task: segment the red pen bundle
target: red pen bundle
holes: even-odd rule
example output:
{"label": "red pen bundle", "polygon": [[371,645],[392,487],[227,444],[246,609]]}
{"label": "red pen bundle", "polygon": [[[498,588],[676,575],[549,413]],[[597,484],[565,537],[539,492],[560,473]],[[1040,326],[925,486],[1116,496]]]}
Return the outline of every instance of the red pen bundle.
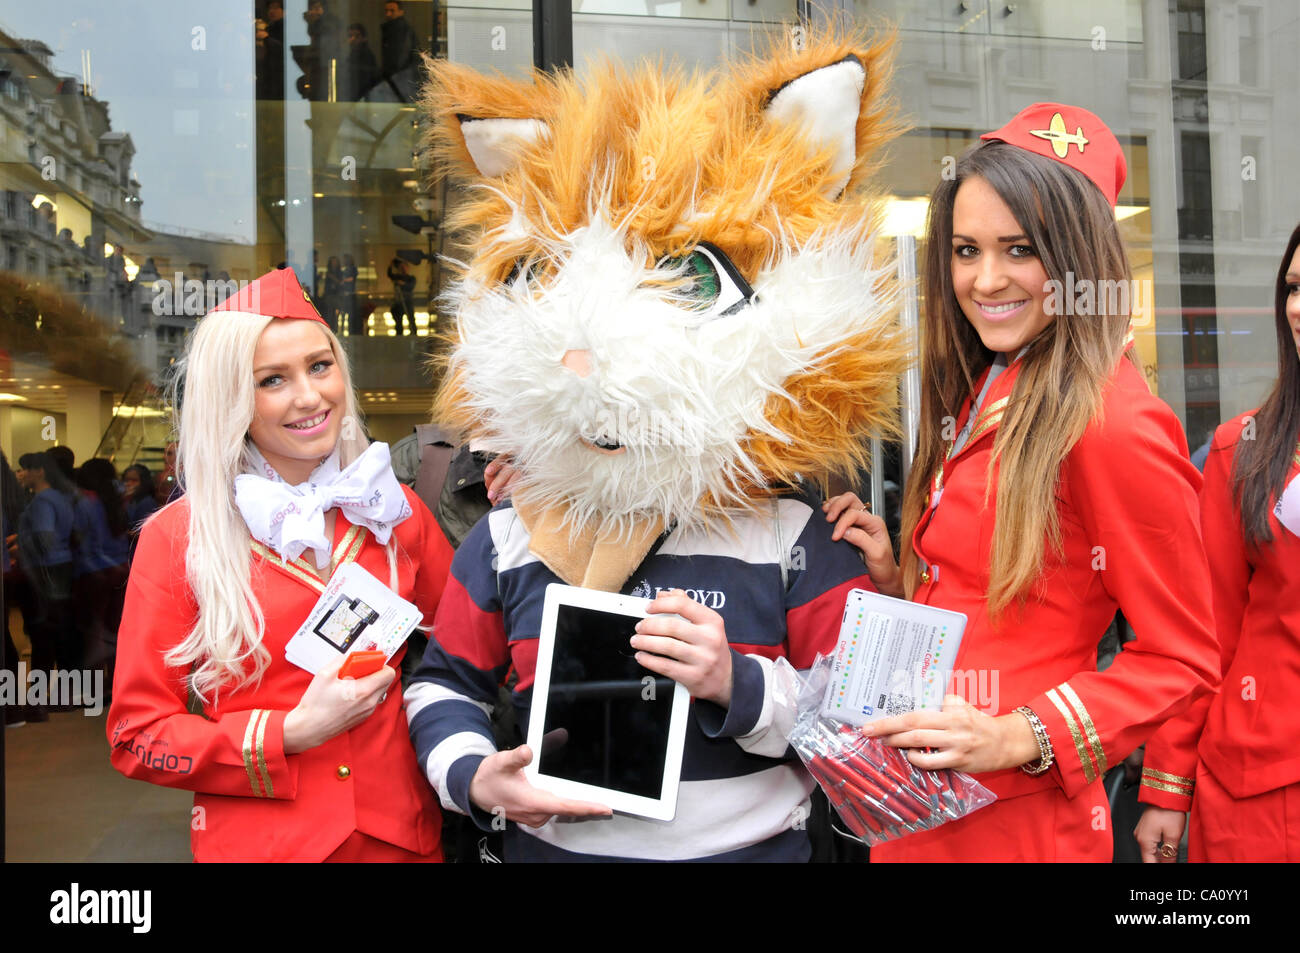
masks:
{"label": "red pen bundle", "polygon": [[801,717],[789,740],[850,831],[870,846],[953,821],[996,800],[991,792],[968,775],[951,770],[923,771],[912,765],[900,750],[862,736],[852,727],[821,717]]}

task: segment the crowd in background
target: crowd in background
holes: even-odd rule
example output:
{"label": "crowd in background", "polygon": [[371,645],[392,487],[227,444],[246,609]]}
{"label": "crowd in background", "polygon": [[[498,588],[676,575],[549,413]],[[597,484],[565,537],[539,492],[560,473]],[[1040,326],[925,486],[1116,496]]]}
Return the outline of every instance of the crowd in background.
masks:
{"label": "crowd in background", "polygon": [[[157,476],[144,464],[129,465],[120,476],[111,460],[93,457],[77,468],[72,450],[61,446],[20,455],[16,471],[0,452],[0,500],[3,510],[3,586],[4,669],[17,679],[19,652],[10,630],[10,609],[17,608],[30,649],[29,671],[102,671],[110,694],[119,623],[132,554],[142,524],[155,510],[180,493],[174,472],[175,444],[169,445],[164,468]],[[7,727],[48,720],[42,705],[5,706]]]}
{"label": "crowd in background", "polygon": [[[308,44],[290,45],[290,53],[301,74],[293,84],[300,97],[314,101],[352,102],[365,100],[393,102],[410,102],[416,90],[420,43],[417,33],[408,20],[402,2],[388,0],[383,5],[383,21],[379,24],[378,57],[373,48],[370,32],[362,21],[350,22],[345,31],[342,22],[329,8],[327,0],[310,0],[303,16],[307,26]],[[263,16],[256,17],[254,23],[257,98],[267,100],[283,100],[285,91],[285,13],[282,0],[267,0]]]}
{"label": "crowd in background", "polygon": [[[329,255],[324,268],[316,268],[313,303],[333,332],[352,336],[364,335],[377,299],[373,295],[358,294],[359,270],[353,254]],[[416,277],[411,274],[409,263],[401,257],[393,257],[385,273],[392,284],[391,313],[398,335],[416,333],[415,304]]]}

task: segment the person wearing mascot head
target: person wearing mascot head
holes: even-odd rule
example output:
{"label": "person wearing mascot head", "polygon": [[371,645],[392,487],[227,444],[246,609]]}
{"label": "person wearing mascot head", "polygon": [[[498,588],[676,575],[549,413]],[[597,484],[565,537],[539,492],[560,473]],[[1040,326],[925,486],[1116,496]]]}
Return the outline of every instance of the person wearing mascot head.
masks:
{"label": "person wearing mascot head", "polygon": [[[914,766],[969,771],[1000,800],[970,816],[872,849],[872,861],[1110,860],[1114,843],[1102,775],[1219,681],[1208,571],[1198,520],[1199,475],[1189,461],[1183,429],[1170,407],[1151,394],[1133,356],[1128,297],[1106,291],[1131,279],[1113,208],[1127,171],[1118,140],[1096,115],[1076,107],[1044,102],[1028,108],[959,158],[954,179],[941,182],[932,196],[927,239],[919,447],[904,499],[902,567],[895,565],[885,526],[850,493],[828,502],[826,520],[837,521],[836,534],[859,546],[880,591],[967,614],[968,622],[954,667],[963,678],[940,711],[914,712],[870,723],[863,732],[904,749]],[[1137,635],[1105,672],[1096,672],[1097,644],[1119,608]],[[1172,777],[1160,751],[1147,751],[1158,775]],[[1068,286],[1081,296],[1066,307],[1059,295]]]}
{"label": "person wearing mascot head", "polygon": [[[507,860],[807,860],[810,847],[804,823],[813,781],[787,747],[792,705],[773,679],[782,658],[800,669],[834,647],[848,590],[870,585],[854,548],[834,541],[801,477],[861,468],[868,437],[893,430],[898,379],[906,360],[891,263],[877,257],[870,181],[878,150],[897,130],[885,92],[891,44],[829,34],[796,47],[784,39],[763,56],[705,75],[611,65],[523,82],[481,76],[463,66],[434,60],[424,104],[441,168],[476,183],[451,226],[468,229],[474,251],[450,293],[456,325],[437,413],[487,450],[510,455],[519,473],[511,498],[478,523],[457,553],[425,658],[404,698],[417,755],[445,807],[469,814],[484,830],[505,809]],[[685,686],[693,694],[675,820],[661,823],[628,816],[571,824],[554,818],[607,814],[603,806],[563,800],[531,787],[521,771],[533,755],[526,746],[498,753],[485,710],[511,668],[518,675],[513,701],[526,724],[545,586],[557,582],[655,598],[631,645],[642,665]]]}

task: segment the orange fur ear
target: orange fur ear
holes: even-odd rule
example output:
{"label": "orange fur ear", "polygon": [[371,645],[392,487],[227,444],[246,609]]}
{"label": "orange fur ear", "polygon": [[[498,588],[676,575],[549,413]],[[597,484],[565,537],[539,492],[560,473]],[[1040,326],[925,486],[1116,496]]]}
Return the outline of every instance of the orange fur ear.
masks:
{"label": "orange fur ear", "polygon": [[545,138],[554,111],[555,83],[546,74],[536,73],[530,81],[514,80],[501,75],[485,76],[469,67],[425,55],[425,63],[429,77],[420,100],[420,108],[429,121],[423,144],[434,160],[432,174],[435,179],[444,175],[496,178],[508,172],[528,148]]}
{"label": "orange fur ear", "polygon": [[777,44],[735,69],[733,85],[740,109],[765,121],[799,127],[810,154],[819,152],[829,163],[821,192],[829,199],[853,192],[875,173],[878,150],[904,130],[896,117],[896,105],[886,96],[887,77],[891,74],[895,37],[887,33],[869,40],[857,35],[834,32],[807,38],[807,44]]}

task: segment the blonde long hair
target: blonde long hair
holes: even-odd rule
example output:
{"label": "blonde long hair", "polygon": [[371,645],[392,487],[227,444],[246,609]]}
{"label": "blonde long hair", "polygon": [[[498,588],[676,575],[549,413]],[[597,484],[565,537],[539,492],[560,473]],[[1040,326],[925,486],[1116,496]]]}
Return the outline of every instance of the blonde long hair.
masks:
{"label": "blonde long hair", "polygon": [[[958,162],[954,179],[940,183],[931,200],[927,235],[925,288],[926,314],[922,338],[922,398],[917,455],[904,497],[902,532],[902,567],[908,596],[916,590],[920,559],[910,545],[914,530],[925,514],[935,473],[946,455],[945,418],[956,419],[975,382],[994,357],[960,309],[952,285],[952,215],[957,190],[967,178],[979,176],[1001,196],[1033,246],[1049,278],[1067,286],[1067,271],[1078,281],[1130,281],[1130,270],[1112,208],[1098,188],[1080,173],[1062,163],[996,140],[969,149]],[[987,599],[990,616],[996,619],[1013,601],[1024,603],[1042,574],[1047,546],[1059,553],[1061,538],[1056,500],[1061,463],[1101,411],[1103,391],[1123,353],[1131,313],[1085,315],[1060,314],[1028,345],[994,444],[985,501],[997,466],[996,511]]]}
{"label": "blonde long hair", "polygon": [[[216,313],[200,321],[190,340],[174,384],[173,406],[179,408],[178,475],[189,507],[186,578],[198,608],[197,622],[183,640],[166,653],[166,664],[191,670],[190,681],[193,692],[205,702],[228,686],[237,689],[260,679],[270,662],[270,654],[262,644],[266,622],[250,584],[250,534],[234,502],[234,479],[246,469],[244,457],[255,406],[254,354],[261,335],[273,318],[234,311]],[[335,335],[322,325],[345,384],[345,414],[339,442],[340,468],[354,461],[368,446],[351,381],[347,357]]]}

